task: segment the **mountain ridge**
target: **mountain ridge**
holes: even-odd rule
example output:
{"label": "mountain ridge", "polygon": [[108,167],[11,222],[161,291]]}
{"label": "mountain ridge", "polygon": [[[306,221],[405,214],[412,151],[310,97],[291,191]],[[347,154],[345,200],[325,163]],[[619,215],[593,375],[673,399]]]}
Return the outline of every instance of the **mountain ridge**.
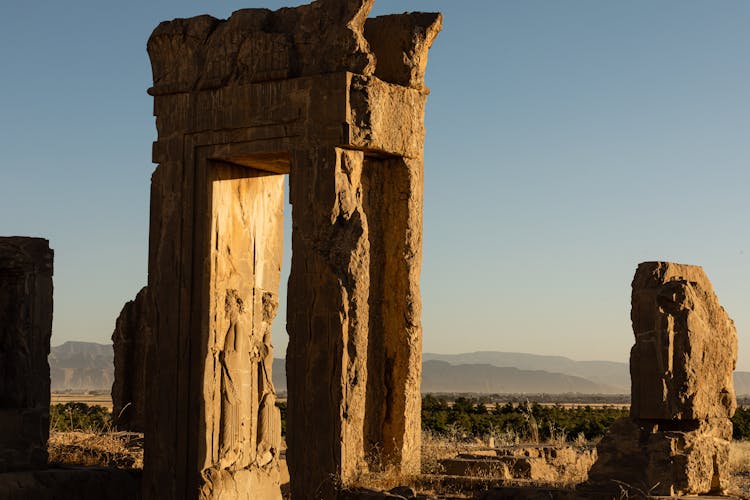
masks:
{"label": "mountain ridge", "polygon": [[[423,369],[422,392],[511,393],[539,393],[626,394],[630,392],[629,368],[627,363],[608,361],[576,361],[563,356],[497,351],[477,351],[467,353],[451,354],[423,353]],[[53,391],[66,391],[110,390],[114,378],[112,345],[77,341],[69,341],[52,348],[49,358]],[[273,364],[273,382],[279,392],[286,392],[285,359],[275,358]],[[734,372],[736,395],[750,395],[750,372]]]}

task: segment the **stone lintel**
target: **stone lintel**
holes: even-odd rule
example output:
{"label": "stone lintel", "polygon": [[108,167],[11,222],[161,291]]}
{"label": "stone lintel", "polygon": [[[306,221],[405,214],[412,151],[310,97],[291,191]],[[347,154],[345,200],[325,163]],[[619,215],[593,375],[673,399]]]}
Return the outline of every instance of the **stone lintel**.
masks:
{"label": "stone lintel", "polygon": [[[157,118],[159,137],[153,148],[153,163],[163,163],[183,156],[183,136],[201,134],[200,145],[230,144],[263,140],[286,140],[290,149],[303,149],[310,144],[323,144],[361,150],[373,156],[421,158],[424,144],[424,109],[426,96],[417,90],[384,82],[377,78],[348,73],[338,73],[273,82],[265,82],[183,94],[174,94],[155,97],[154,113]],[[270,171],[284,173],[288,170],[277,166]],[[241,160],[226,157],[221,159],[243,164]]]}

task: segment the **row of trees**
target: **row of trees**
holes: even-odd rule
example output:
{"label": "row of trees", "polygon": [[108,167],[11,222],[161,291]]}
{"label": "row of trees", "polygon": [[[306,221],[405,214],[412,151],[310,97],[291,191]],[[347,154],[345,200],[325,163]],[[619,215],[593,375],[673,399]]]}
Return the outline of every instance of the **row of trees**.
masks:
{"label": "row of trees", "polygon": [[443,435],[451,434],[469,438],[481,438],[503,434],[516,435],[520,440],[537,441],[565,438],[570,440],[584,438],[588,440],[602,436],[614,420],[628,414],[627,410],[612,406],[597,407],[585,406],[567,407],[560,405],[543,405],[528,402],[522,403],[488,404],[474,399],[459,397],[453,402],[427,395],[423,398],[422,417],[422,428]]}
{"label": "row of trees", "polygon": [[[459,397],[452,401],[426,394],[422,401],[422,428],[436,434],[462,439],[484,438],[501,435],[513,435],[522,440],[539,441],[564,438],[571,440],[584,438],[590,440],[603,436],[614,420],[628,415],[628,410],[621,407],[611,406],[585,406],[541,405],[537,403],[490,403],[486,399]],[[51,404],[50,411],[50,421],[53,429],[58,431],[81,430],[105,431],[111,429],[111,413],[101,406],[90,406],[82,403]],[[739,407],[732,419],[734,427],[734,438],[738,440],[750,439],[750,408]],[[277,403],[281,410],[282,420],[282,432],[285,432],[286,414],[286,403]]]}

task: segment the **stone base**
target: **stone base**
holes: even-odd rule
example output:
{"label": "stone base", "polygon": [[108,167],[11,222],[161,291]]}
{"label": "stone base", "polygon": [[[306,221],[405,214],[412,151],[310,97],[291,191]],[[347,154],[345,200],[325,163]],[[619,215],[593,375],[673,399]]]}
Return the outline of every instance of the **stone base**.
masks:
{"label": "stone base", "polygon": [[638,493],[659,496],[717,494],[725,491],[728,486],[728,473],[729,449],[732,432],[732,424],[727,418],[708,421],[637,421],[627,417],[615,421],[607,434],[597,447],[598,459],[589,472],[589,482],[586,486],[602,491]]}
{"label": "stone base", "polygon": [[108,469],[80,468],[61,468],[35,471],[4,473],[0,474],[0,498],[4,500],[68,500],[72,498],[79,500],[137,500],[141,498],[140,489],[141,485],[139,472]]}
{"label": "stone base", "polygon": [[519,479],[554,483],[570,477],[579,477],[584,479],[596,456],[595,449],[583,449],[566,446],[561,447],[534,445],[528,446],[512,446],[489,449],[470,453],[461,453],[457,457],[440,461],[444,474],[454,476],[467,476],[490,477],[502,479]]}
{"label": "stone base", "polygon": [[47,464],[47,441],[49,425],[49,408],[22,409],[0,409],[0,468],[0,472],[46,468]]}
{"label": "stone base", "polygon": [[278,466],[274,467],[262,468],[255,467],[236,471],[212,469],[206,470],[203,474],[203,481],[199,498],[203,500],[281,500],[280,474]]}

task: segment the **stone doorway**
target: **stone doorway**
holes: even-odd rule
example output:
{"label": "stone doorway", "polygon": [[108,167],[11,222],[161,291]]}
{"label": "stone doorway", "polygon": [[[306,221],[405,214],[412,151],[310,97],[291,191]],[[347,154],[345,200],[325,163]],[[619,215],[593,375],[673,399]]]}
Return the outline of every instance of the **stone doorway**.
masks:
{"label": "stone doorway", "polygon": [[205,437],[205,451],[200,450],[202,475],[214,478],[233,475],[226,471],[241,471],[255,465],[264,467],[277,460],[281,449],[281,431],[279,411],[276,407],[276,392],[272,382],[273,347],[271,339],[271,327],[278,309],[280,277],[283,248],[283,177],[280,173],[261,169],[265,162],[246,158],[243,165],[214,160],[208,161],[205,210],[196,234],[206,239],[198,245],[207,248],[203,254],[205,277],[203,295],[197,300],[201,305],[200,333],[208,336],[198,344],[207,348],[204,357],[204,393],[200,435]]}
{"label": "stone doorway", "polygon": [[[423,81],[428,49],[441,27],[441,15],[416,13],[367,19],[373,0],[319,0],[308,5],[279,10],[245,9],[225,21],[204,16],[161,23],[147,43],[154,76],[153,96],[158,136],[152,159],[158,165],[152,177],[148,294],[152,335],[147,362],[148,386],[143,490],[145,498],[217,498],[227,491],[244,491],[254,498],[279,498],[278,456],[271,452],[277,439],[275,406],[264,404],[269,341],[264,343],[278,303],[283,223],[283,174],[289,172],[289,197],[292,208],[292,257],[287,300],[288,459],[292,498],[334,498],[336,490],[369,466],[372,453],[402,474],[419,470],[421,347],[419,273],[421,268],[424,111],[428,91]],[[253,395],[246,402],[232,398],[235,379]]]}

